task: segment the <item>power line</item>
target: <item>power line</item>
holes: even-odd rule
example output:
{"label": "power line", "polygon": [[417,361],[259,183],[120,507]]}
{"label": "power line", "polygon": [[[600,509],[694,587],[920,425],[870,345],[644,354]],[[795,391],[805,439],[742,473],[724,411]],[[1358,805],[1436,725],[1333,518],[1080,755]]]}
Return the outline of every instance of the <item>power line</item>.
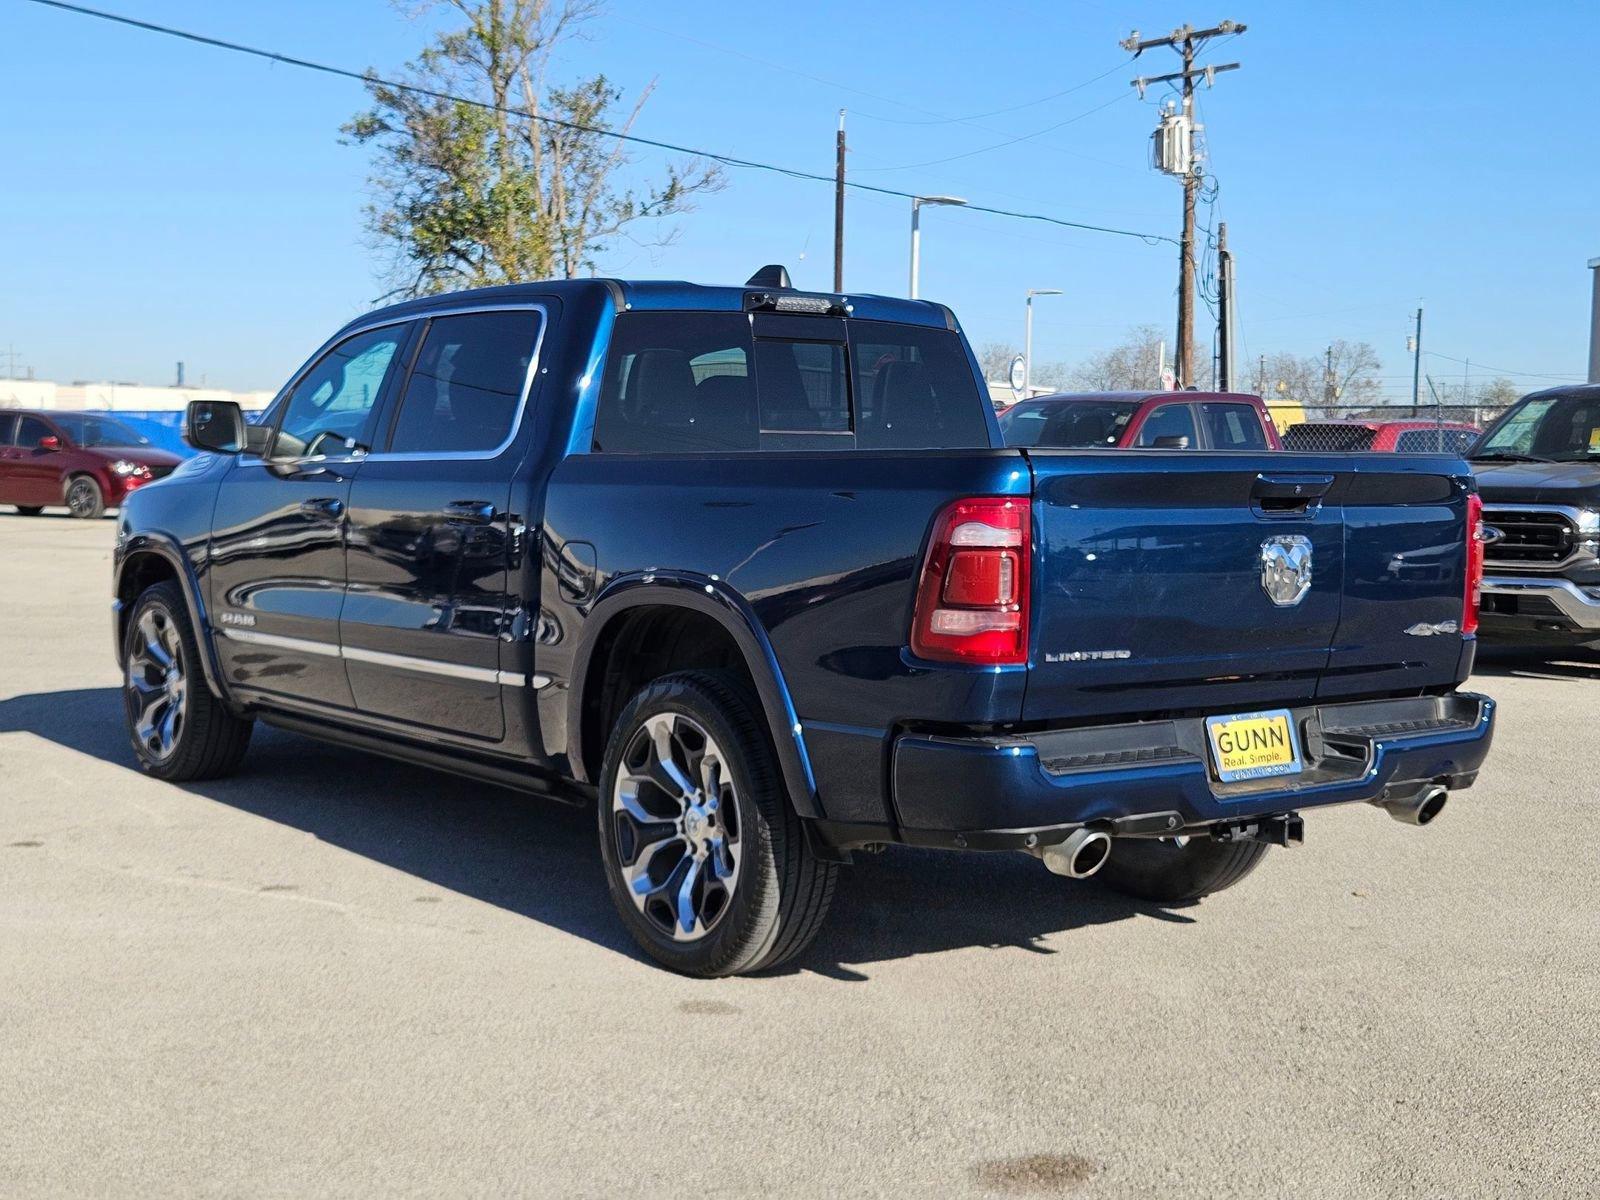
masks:
{"label": "power line", "polygon": [[[1470,365],[1512,376],[1568,381],[1583,378],[1577,375],[1526,372],[1496,366],[1476,360],[1470,360]],[[1430,350],[1422,352],[1427,356],[1436,357],[1462,365],[1469,365],[1469,360],[1454,357]]]}
{"label": "power line", "polygon": [[[440,100],[444,100],[630,144],[708,159],[730,167],[766,171],[797,179],[835,184],[834,176],[709,151],[566,120],[379,76],[371,71],[359,72],[278,52],[57,0],[27,0],[27,2],[277,63]],[[1047,215],[970,204],[965,207],[973,211],[1142,240],[1147,244],[1177,241],[1169,236],[1071,221]],[[916,199],[919,193],[848,181],[846,187],[906,199]]]}
{"label": "power line", "polygon": [[1041,105],[1081,90],[1124,69],[1131,62],[1131,58],[1079,83],[1036,99],[987,112],[962,116],[948,116],[901,99],[873,92],[775,60],[756,55],[742,49],[713,42],[676,30],[659,26],[624,15],[618,15],[615,19],[658,34],[669,36],[721,53],[741,58],[766,68],[781,71],[826,87],[875,100],[925,115],[928,120],[912,120],[886,117],[855,110],[856,115],[884,123],[923,126],[973,122]]}

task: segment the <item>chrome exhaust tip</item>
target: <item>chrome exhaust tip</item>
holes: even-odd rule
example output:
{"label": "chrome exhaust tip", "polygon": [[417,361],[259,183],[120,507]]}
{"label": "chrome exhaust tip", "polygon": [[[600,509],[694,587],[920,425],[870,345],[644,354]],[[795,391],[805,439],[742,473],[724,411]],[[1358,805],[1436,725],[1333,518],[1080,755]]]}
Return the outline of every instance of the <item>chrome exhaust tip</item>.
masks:
{"label": "chrome exhaust tip", "polygon": [[1046,867],[1055,874],[1076,879],[1086,878],[1096,873],[1108,859],[1111,848],[1111,838],[1104,832],[1080,827],[1062,842],[1042,847],[1039,854]]}
{"label": "chrome exhaust tip", "polygon": [[1447,802],[1447,789],[1441,785],[1435,784],[1424,788],[1408,798],[1381,802],[1383,808],[1396,820],[1419,827],[1428,825],[1442,812]]}

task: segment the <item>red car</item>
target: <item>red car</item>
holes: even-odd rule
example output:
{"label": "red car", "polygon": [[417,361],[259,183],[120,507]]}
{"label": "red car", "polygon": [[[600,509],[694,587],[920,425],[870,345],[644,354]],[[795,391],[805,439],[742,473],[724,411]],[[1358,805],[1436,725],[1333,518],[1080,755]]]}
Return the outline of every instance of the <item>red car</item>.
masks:
{"label": "red car", "polygon": [[1344,452],[1450,453],[1464,455],[1482,433],[1475,425],[1456,422],[1440,422],[1420,418],[1399,420],[1329,420],[1302,423],[1289,428],[1283,436],[1283,447],[1290,451]]}
{"label": "red car", "polygon": [[36,515],[49,506],[66,506],[75,518],[101,517],[107,507],[119,506],[129,491],[170,473],[183,460],[178,456],[150,445],[149,441],[125,424],[103,417],[78,413],[0,410],[0,504],[14,504],[23,515]]}
{"label": "red car", "polygon": [[1046,448],[1130,448],[1244,450],[1280,449],[1279,437],[1262,401],[1254,395],[1188,391],[1180,392],[1153,392],[1059,393],[1020,401],[998,417],[1007,446]]}

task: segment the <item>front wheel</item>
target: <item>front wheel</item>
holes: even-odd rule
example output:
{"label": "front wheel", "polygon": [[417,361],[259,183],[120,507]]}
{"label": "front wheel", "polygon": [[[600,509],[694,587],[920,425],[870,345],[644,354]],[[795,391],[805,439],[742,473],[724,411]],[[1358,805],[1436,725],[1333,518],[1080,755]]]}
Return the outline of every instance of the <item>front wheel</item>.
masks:
{"label": "front wheel", "polygon": [[69,483],[65,499],[67,506],[73,517],[81,519],[96,519],[103,515],[105,510],[104,499],[98,484],[91,478],[84,476],[77,476]]}
{"label": "front wheel", "polygon": [[1110,855],[1096,877],[1115,890],[1134,897],[1164,903],[1190,902],[1235,885],[1253,871],[1269,848],[1265,843],[1250,841],[1224,843],[1205,839],[1175,838],[1150,839],[1115,838]]}
{"label": "front wheel", "polygon": [[137,600],[130,615],[123,647],[125,712],[131,740],[141,769],[154,776],[176,782],[216,778],[235,771],[247,748],[254,722],[234,716],[209,689],[202,673],[200,651],[184,599],[175,582],[162,582],[147,589]]}
{"label": "front wheel", "polygon": [[773,967],[801,952],[816,935],[831,901],[837,867],[815,858],[790,802],[757,705],[735,677],[721,672],[682,672],[654,681],[631,700],[615,726],[606,752],[598,808],[601,850],[613,903],[632,936],[651,957],[677,972],[704,977],[732,975]]}

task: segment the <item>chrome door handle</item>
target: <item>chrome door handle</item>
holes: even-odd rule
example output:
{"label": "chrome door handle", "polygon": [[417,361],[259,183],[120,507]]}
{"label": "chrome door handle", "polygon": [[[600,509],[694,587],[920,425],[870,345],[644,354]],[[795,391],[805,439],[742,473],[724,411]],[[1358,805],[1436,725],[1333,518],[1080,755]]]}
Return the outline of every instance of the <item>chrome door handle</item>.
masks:
{"label": "chrome door handle", "polygon": [[476,525],[486,525],[492,523],[495,515],[495,507],[493,503],[484,501],[455,501],[445,505],[445,517],[452,522]]}
{"label": "chrome door handle", "polygon": [[340,499],[323,497],[304,500],[299,505],[300,511],[309,515],[331,518],[338,518],[344,510],[344,504]]}

